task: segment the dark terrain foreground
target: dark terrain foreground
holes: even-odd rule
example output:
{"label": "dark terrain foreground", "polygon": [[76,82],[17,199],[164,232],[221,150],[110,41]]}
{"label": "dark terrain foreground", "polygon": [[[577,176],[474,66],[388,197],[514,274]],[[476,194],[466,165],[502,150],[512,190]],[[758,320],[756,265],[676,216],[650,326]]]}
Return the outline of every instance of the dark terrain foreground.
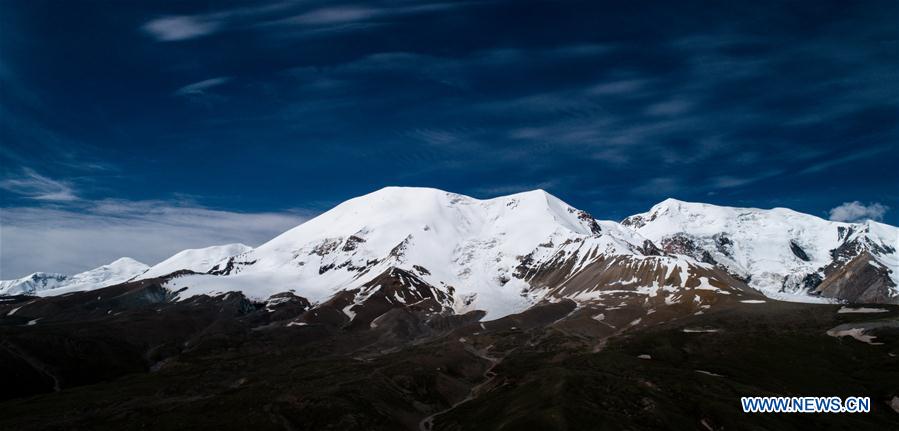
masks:
{"label": "dark terrain foreground", "polygon": [[[312,308],[305,299],[288,294],[264,304],[254,303],[236,292],[216,297],[199,296],[176,302],[157,278],[52,298],[8,297],[0,299],[0,364],[4,381],[0,395],[0,430],[121,430],[125,429],[384,430],[687,429],[810,429],[899,430],[899,413],[890,404],[899,400],[899,306],[867,306],[888,311],[877,313],[837,313],[843,306],[735,300],[700,313],[661,309],[639,322],[627,306],[616,310],[580,306],[568,300],[538,305],[523,313],[481,323],[482,312],[454,316],[428,300],[411,305],[377,303],[359,312],[349,325],[336,299]],[[873,410],[867,414],[743,414],[739,397],[750,396],[870,396]],[[871,338],[827,335],[863,324]]]}

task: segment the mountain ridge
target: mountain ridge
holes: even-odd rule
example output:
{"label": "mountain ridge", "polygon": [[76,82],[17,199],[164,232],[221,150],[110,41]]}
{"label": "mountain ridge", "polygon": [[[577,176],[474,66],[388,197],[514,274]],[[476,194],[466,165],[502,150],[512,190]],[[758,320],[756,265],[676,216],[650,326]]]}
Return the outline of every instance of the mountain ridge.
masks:
{"label": "mountain ridge", "polygon": [[18,279],[0,281],[0,295],[30,294],[31,295],[48,293],[61,294],[77,291],[96,289],[127,281],[149,269],[147,265],[128,257],[122,257],[108,264],[86,271],[72,275],[68,275],[56,273],[36,272]]}
{"label": "mountain ridge", "polygon": [[[185,250],[131,278],[137,280],[163,276],[181,269],[204,274],[175,277],[168,286],[183,297],[239,290],[260,300],[281,292],[290,292],[320,303],[342,290],[354,289],[394,267],[417,275],[436,289],[453,290],[456,313],[480,307],[497,316],[520,311],[541,300],[564,296],[594,298],[610,289],[608,277],[584,275],[613,262],[620,267],[665,268],[660,274],[646,268],[637,279],[630,270],[616,270],[635,279],[616,281],[638,291],[641,284],[663,287],[671,283],[704,285],[697,277],[729,279],[725,284],[744,283],[771,298],[819,302],[822,294],[840,300],[853,300],[847,280],[816,290],[824,280],[862,252],[870,252],[880,268],[866,277],[879,280],[881,292],[869,292],[862,297],[898,298],[895,244],[884,237],[899,236],[897,228],[877,222],[853,223],[834,222],[784,208],[767,209],[727,207],[668,198],[641,213],[618,222],[599,220],[541,189],[488,199],[478,199],[433,188],[387,187],[346,201],[254,248],[239,244]],[[44,289],[40,295],[64,293],[55,289]],[[727,273],[714,273],[716,266]],[[673,270],[682,275],[671,279]]]}

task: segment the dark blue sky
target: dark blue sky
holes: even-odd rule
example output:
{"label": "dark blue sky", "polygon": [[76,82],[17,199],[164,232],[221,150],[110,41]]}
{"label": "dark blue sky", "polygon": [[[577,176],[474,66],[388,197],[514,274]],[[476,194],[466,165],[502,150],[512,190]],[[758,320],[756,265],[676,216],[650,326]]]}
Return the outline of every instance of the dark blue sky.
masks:
{"label": "dark blue sky", "polygon": [[343,200],[388,185],[432,186],[482,198],[541,187],[602,219],[620,219],[668,197],[736,206],[788,207],[824,217],[842,203],[859,201],[860,212],[896,225],[899,220],[899,2],[873,2],[544,2],[506,1],[433,3],[404,1],[346,3],[306,1],[236,2],[215,0],[141,3],[136,1],[0,1],[0,192],[8,232],[19,210],[53,210],[71,217],[96,213],[103,204],[201,209],[250,214],[313,214]]}

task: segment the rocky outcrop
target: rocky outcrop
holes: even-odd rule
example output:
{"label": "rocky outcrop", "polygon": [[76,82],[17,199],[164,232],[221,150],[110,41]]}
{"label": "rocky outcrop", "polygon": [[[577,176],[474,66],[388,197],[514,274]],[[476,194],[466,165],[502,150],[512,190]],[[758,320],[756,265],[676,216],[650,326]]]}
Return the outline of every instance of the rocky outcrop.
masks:
{"label": "rocky outcrop", "polygon": [[896,287],[890,276],[891,269],[879,263],[867,251],[863,251],[840,267],[832,269],[830,273],[814,291],[821,296],[857,303],[874,303],[899,304],[899,294],[895,291]]}

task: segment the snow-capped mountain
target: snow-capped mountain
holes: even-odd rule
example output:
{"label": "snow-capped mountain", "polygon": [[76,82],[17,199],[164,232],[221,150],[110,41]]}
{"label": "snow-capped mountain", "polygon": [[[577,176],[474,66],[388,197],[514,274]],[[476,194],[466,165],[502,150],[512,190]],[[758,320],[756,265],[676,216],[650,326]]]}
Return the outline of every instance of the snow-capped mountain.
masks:
{"label": "snow-capped mountain", "polygon": [[297,297],[317,305],[324,318],[356,325],[373,324],[379,310],[407,306],[464,313],[478,308],[494,318],[522,311],[541,301],[569,299],[598,308],[635,308],[650,314],[674,306],[681,313],[700,313],[717,303],[763,302],[763,296],[798,301],[899,302],[897,284],[897,228],[874,222],[856,224],[832,222],[786,209],[733,208],[666,200],[644,213],[629,217],[622,222],[600,221],[541,190],[482,200],[434,189],[390,187],[347,201],[253,249],[240,243],[183,251],[150,268],[134,265],[117,277],[41,274],[3,283],[5,293],[53,294],[96,288],[128,280],[162,279],[165,288],[181,300],[203,294],[215,295],[238,291],[253,301],[279,301]]}
{"label": "snow-capped mountain", "polygon": [[219,262],[236,255],[250,251],[252,248],[243,244],[237,243],[195,249],[190,249],[184,250],[157,264],[149,268],[143,273],[136,277],[136,279],[144,279],[164,276],[180,270],[187,270],[195,272],[204,273],[208,272]]}
{"label": "snow-capped mountain", "polygon": [[[600,221],[541,190],[482,200],[434,189],[389,187],[348,201],[250,251],[222,261],[207,274],[174,278],[167,287],[183,296],[239,290],[250,297],[264,299],[278,292],[291,291],[314,302],[324,301],[342,291],[358,292],[358,297],[346,306],[349,313],[381,286],[365,284],[386,273],[410,286],[424,284],[443,293],[433,296],[458,312],[481,308],[494,317],[522,311],[544,297],[556,298],[567,297],[596,301],[607,297],[620,302],[619,294],[627,292],[674,301],[670,296],[692,301],[696,295],[675,295],[676,289],[704,289],[713,291],[740,283],[712,266],[684,256],[660,256],[655,247],[643,237],[611,221]],[[596,272],[615,261],[621,278],[605,279]]]}
{"label": "snow-capped mountain", "polygon": [[0,295],[16,295],[21,294],[45,296],[57,295],[75,291],[92,290],[124,282],[146,271],[150,267],[129,257],[123,257],[109,264],[71,276],[62,274],[48,273],[35,273],[19,279],[0,281]]}
{"label": "snow-capped mountain", "polygon": [[[784,208],[766,209],[726,207],[668,199],[654,206],[647,212],[626,218],[621,224],[651,240],[666,252],[689,255],[706,262],[720,265],[733,274],[747,281],[750,286],[773,298],[808,301],[810,293],[828,293],[827,297],[854,300],[860,297],[868,302],[889,302],[899,300],[899,292],[895,289],[899,281],[899,257],[896,250],[899,239],[899,228],[871,221],[856,224],[830,221]],[[829,277],[864,253],[866,270],[877,272],[881,285],[870,284],[863,289],[876,288],[870,292],[827,291]]]}
{"label": "snow-capped mountain", "polygon": [[181,277],[171,282],[190,289],[182,295],[238,289],[261,299],[288,289],[313,301],[323,301],[340,290],[357,287],[393,267],[404,269],[441,289],[452,289],[461,303],[477,295],[480,307],[503,313],[521,309],[531,303],[521,292],[527,285],[513,276],[521,258],[537,250],[547,255],[560,248],[584,241],[603,251],[632,254],[643,241],[613,222],[601,223],[541,190],[486,200],[481,200],[433,189],[389,187],[348,201],[246,253],[241,254],[221,264],[213,271],[221,275]]}

